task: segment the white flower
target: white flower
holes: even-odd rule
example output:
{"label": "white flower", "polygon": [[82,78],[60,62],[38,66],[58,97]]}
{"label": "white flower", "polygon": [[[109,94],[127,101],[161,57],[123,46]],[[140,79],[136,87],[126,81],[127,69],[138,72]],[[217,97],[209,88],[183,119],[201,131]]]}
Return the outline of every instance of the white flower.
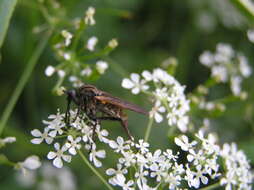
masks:
{"label": "white flower", "polygon": [[249,29],[247,32],[247,36],[250,42],[254,43],[254,29]]}
{"label": "white flower", "polygon": [[66,146],[62,146],[62,148],[60,148],[60,144],[59,143],[55,143],[54,145],[56,152],[50,151],[47,156],[47,158],[51,160],[51,159],[55,159],[53,161],[53,165],[58,168],[62,168],[63,166],[63,164],[62,159],[67,162],[71,162],[71,156],[69,155],[65,155],[64,153],[68,148]]}
{"label": "white flower", "polygon": [[213,65],[214,61],[214,56],[210,51],[206,51],[200,55],[199,60],[201,63],[202,64],[208,67],[211,67]]}
{"label": "white flower", "polygon": [[58,70],[57,73],[60,78],[64,78],[64,77],[66,74],[64,70]]}
{"label": "white flower", "polygon": [[166,110],[164,106],[161,106],[161,102],[160,101],[156,101],[155,105],[152,109],[149,114],[150,114],[150,117],[154,117],[154,118],[157,123],[159,123],[163,121],[163,116],[159,113],[164,113]]}
{"label": "white flower", "polygon": [[175,137],[175,141],[176,145],[180,146],[182,150],[187,151],[193,148],[197,143],[196,141],[193,141],[190,143],[187,136],[183,135],[179,138]]}
{"label": "white flower", "polygon": [[25,174],[27,173],[27,169],[30,170],[34,170],[38,169],[41,165],[41,163],[38,156],[33,155],[28,157],[22,162],[18,162],[16,166],[16,169],[20,169],[24,175]]}
{"label": "white flower", "polygon": [[203,170],[201,165],[197,165],[199,166],[196,166],[197,171],[192,173],[194,176],[192,181],[191,184],[193,186],[196,188],[198,188],[200,185],[200,180],[203,184],[207,184],[208,182],[208,178],[204,175],[207,173],[205,169],[203,167]]}
{"label": "white flower", "polygon": [[103,129],[104,130],[100,130],[100,126],[99,125],[96,127],[96,131],[95,131],[99,140],[102,142],[107,143],[109,142],[109,139],[105,137],[109,136],[107,135],[109,134],[107,130]]}
{"label": "white flower", "polygon": [[45,69],[45,75],[49,77],[53,75],[56,70],[55,69],[53,66],[50,65],[46,67],[48,68]]}
{"label": "white flower", "polygon": [[132,187],[134,184],[133,180],[130,180],[126,183],[125,184],[126,179],[124,175],[122,174],[118,174],[114,179],[114,183],[119,186],[121,186],[123,190],[134,190],[134,187]]}
{"label": "white flower", "polygon": [[88,65],[86,68],[81,71],[81,75],[83,76],[87,76],[87,77],[91,76],[92,72],[92,70]]}
{"label": "white flower", "polygon": [[143,141],[145,140],[141,139],[140,139],[138,144],[134,145],[137,146],[135,147],[139,149],[142,154],[143,154],[149,151],[148,149],[149,145],[149,143]]}
{"label": "white flower", "polygon": [[118,136],[116,140],[116,141],[111,140],[110,142],[109,140],[109,146],[113,149],[115,149],[115,152],[119,153],[118,152],[124,153],[125,150],[129,150],[130,149],[130,145],[126,143],[122,137]]}
{"label": "white flower", "polygon": [[125,165],[126,167],[130,167],[132,165],[136,163],[135,157],[137,156],[131,152],[124,152],[121,154],[125,157],[119,158],[119,163]]}
{"label": "white flower", "polygon": [[230,84],[231,90],[235,96],[240,96],[241,90],[241,86],[242,78],[238,76],[234,76],[236,77],[231,77],[231,81],[230,79],[231,85]]}
{"label": "white flower", "polygon": [[127,78],[123,79],[122,83],[122,87],[129,89],[133,89],[131,90],[133,94],[138,94],[139,92],[144,90],[144,91],[148,89],[150,87],[144,83],[146,83],[146,81],[142,79],[143,80],[140,80],[140,76],[138,74],[134,73],[133,72],[130,76],[130,79]]}
{"label": "white flower", "polygon": [[[110,176],[115,176],[119,174],[127,174],[128,172],[128,171],[125,167],[124,169],[122,165],[118,163],[117,165],[117,169],[110,168],[106,170],[106,174]],[[115,186],[116,185],[114,181],[115,181],[114,178],[116,177],[113,177],[109,179],[109,183]]]}
{"label": "white flower", "polygon": [[65,45],[66,47],[70,45],[71,41],[71,40],[73,36],[71,33],[66,30],[63,30],[61,33],[62,35],[65,39]]}
{"label": "white flower", "polygon": [[106,170],[106,174],[110,176],[116,175],[119,174],[127,174],[128,172],[129,171],[125,168],[123,168],[121,164],[117,164],[117,169],[110,168]]}
{"label": "white flower", "polygon": [[97,167],[101,167],[102,165],[101,161],[98,160],[97,157],[100,158],[104,158],[106,157],[106,153],[105,150],[102,150],[96,151],[96,145],[94,144],[93,143],[91,153],[89,155],[89,160],[94,163],[95,166]]}
{"label": "white flower", "polygon": [[42,133],[37,129],[32,130],[31,133],[34,137],[38,137],[33,139],[32,138],[31,143],[35,144],[39,144],[42,143],[43,140],[45,140],[47,144],[51,144],[53,142],[53,138],[50,136],[49,136],[48,132],[49,134],[49,129],[50,128],[46,127],[44,128],[44,132]]}
{"label": "white flower", "polygon": [[43,123],[49,126],[47,127],[52,130],[49,132],[49,136],[54,137],[58,134],[57,133],[60,135],[63,134],[63,130],[61,129],[65,126],[65,122],[63,120],[63,116],[64,118],[63,114],[60,114],[58,110],[57,115],[51,115],[47,118],[52,119],[52,121],[47,121],[43,120]]}
{"label": "white flower", "polygon": [[94,49],[98,41],[97,37],[93,36],[94,37],[89,38],[87,42],[86,48],[90,51],[94,51]]}
{"label": "white flower", "polygon": [[246,57],[242,55],[238,55],[239,63],[239,69],[243,77],[247,78],[248,77],[251,75],[252,71],[251,67],[249,65]]}
{"label": "white flower", "polygon": [[114,47],[115,49],[118,45],[118,43],[116,39],[113,39],[108,42],[108,46],[113,49]]}
{"label": "white flower", "polygon": [[4,144],[16,142],[16,137],[7,137],[3,139],[0,138],[0,147],[6,145]]}
{"label": "white flower", "polygon": [[196,152],[192,149],[190,149],[189,152],[190,154],[187,155],[187,159],[189,162],[193,162],[194,165],[198,165],[204,161],[205,161],[206,157],[204,156],[204,152],[201,150],[198,151],[198,153],[194,153]]}
{"label": "white flower", "polygon": [[87,11],[86,10],[85,23],[88,25],[94,25],[96,23],[94,19],[95,9],[94,7],[89,7]]}
{"label": "white flower", "polygon": [[226,185],[225,190],[233,190],[233,186],[236,186],[237,185],[237,181],[235,177],[235,173],[233,172],[228,172],[225,177],[220,180],[220,184],[222,185]]}
{"label": "white flower", "polygon": [[211,74],[216,80],[220,82],[220,81],[222,82],[226,82],[228,79],[228,72],[226,67],[222,66],[213,66],[212,69],[212,74]]}
{"label": "white flower", "polygon": [[69,142],[68,141],[65,145],[68,149],[69,153],[73,155],[76,155],[77,151],[76,153],[76,149],[80,149],[81,147],[82,146],[78,143],[81,141],[81,137],[77,137],[75,140],[70,134],[67,138]]}
{"label": "white flower", "polygon": [[101,74],[105,74],[104,73],[107,69],[108,67],[108,63],[104,61],[100,61],[102,60],[96,62],[96,67],[97,71]]}
{"label": "white flower", "polygon": [[148,71],[146,70],[142,72],[142,75],[146,81],[150,81],[153,80],[153,75]]}

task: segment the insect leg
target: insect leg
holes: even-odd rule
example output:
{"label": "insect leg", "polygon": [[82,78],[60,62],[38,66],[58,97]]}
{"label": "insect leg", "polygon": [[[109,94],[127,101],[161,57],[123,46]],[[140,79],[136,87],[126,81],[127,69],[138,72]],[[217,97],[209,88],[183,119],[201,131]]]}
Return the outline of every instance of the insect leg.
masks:
{"label": "insect leg", "polygon": [[71,100],[69,96],[67,98],[67,107],[65,115],[65,122],[68,126],[69,125],[70,113],[70,108]]}
{"label": "insect leg", "polygon": [[81,106],[78,106],[78,109],[75,117],[73,121],[74,122],[75,122],[77,118],[80,114]]}
{"label": "insect leg", "polygon": [[101,121],[101,120],[105,120],[118,121],[120,122],[128,136],[130,140],[133,140],[133,138],[128,128],[128,122],[127,117],[120,118],[116,117],[98,117],[97,119]]}

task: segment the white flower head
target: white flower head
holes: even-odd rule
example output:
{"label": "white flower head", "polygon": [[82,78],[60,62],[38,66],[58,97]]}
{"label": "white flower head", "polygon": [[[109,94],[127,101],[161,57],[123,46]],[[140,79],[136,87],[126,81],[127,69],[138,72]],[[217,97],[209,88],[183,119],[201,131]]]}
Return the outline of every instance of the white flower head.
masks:
{"label": "white flower head", "polygon": [[132,180],[126,182],[126,179],[124,175],[122,174],[117,174],[115,178],[114,179],[114,184],[118,185],[118,186],[122,187],[123,190],[134,190],[133,184],[134,186],[134,181]]}
{"label": "white flower head", "polygon": [[38,169],[41,165],[41,163],[38,156],[33,155],[28,157],[22,162],[18,162],[16,166],[16,169],[20,169],[24,175],[27,173],[27,170],[34,170]]}
{"label": "white flower head", "polygon": [[96,45],[98,41],[98,38],[94,36],[92,36],[92,37],[88,39],[86,46],[86,48],[90,51],[94,51]]}
{"label": "white flower head", "polygon": [[97,71],[101,74],[105,74],[104,73],[108,68],[108,63],[104,61],[101,60],[96,62],[96,67]]}
{"label": "white flower head", "polygon": [[77,137],[76,139],[72,138],[74,137],[70,135],[67,137],[68,141],[65,145],[67,147],[70,154],[75,155],[77,154],[76,149],[80,149],[81,148],[81,144],[78,143],[81,141],[81,137]]}
{"label": "white flower head", "polygon": [[50,65],[46,67],[48,68],[45,69],[45,75],[48,77],[52,76],[56,70],[53,66]]}
{"label": "white flower head", "polygon": [[254,43],[254,29],[249,29],[247,32],[247,36],[250,42]]}
{"label": "white flower head", "polygon": [[97,157],[100,158],[104,158],[106,157],[106,153],[105,150],[98,150],[97,152],[96,147],[96,145],[94,144],[93,143],[91,151],[89,155],[89,160],[94,163],[95,166],[97,167],[101,167],[102,165],[101,161],[98,160]]}
{"label": "white flower head", "polygon": [[135,147],[139,149],[142,154],[143,154],[149,151],[148,148],[149,147],[149,143],[146,142],[142,139],[141,138],[135,146]]}
{"label": "white flower head", "polygon": [[65,145],[60,148],[60,144],[59,143],[55,143],[54,145],[56,152],[50,151],[47,156],[47,158],[51,160],[52,158],[53,160],[53,165],[58,168],[62,168],[63,167],[63,163],[62,159],[67,162],[71,162],[71,156],[69,155],[65,155],[64,152],[68,149]]}
{"label": "white flower head", "polygon": [[16,142],[16,137],[6,137],[3,139],[0,138],[0,147],[6,145],[7,143],[11,143]]}
{"label": "white flower head", "polygon": [[159,113],[164,113],[166,110],[164,106],[161,106],[161,102],[160,101],[156,101],[155,105],[150,112],[150,117],[154,117],[154,118],[157,123],[159,123],[163,121],[163,116]]}
{"label": "white flower head", "polygon": [[61,35],[62,33],[62,35],[65,39],[65,45],[66,47],[70,45],[71,44],[71,40],[73,37],[73,35],[69,32],[66,30],[62,30]]}
{"label": "white flower head", "polygon": [[118,42],[115,38],[113,39],[108,42],[108,46],[113,49],[117,47],[118,46]]}
{"label": "white flower head", "polygon": [[88,65],[86,68],[82,70],[80,74],[83,76],[87,76],[87,77],[91,76],[92,72],[92,70]]}
{"label": "white flower head", "polygon": [[46,127],[44,128],[44,132],[42,133],[37,129],[32,130],[31,133],[35,138],[31,140],[31,143],[35,144],[39,144],[43,142],[43,140],[45,140],[47,144],[51,144],[53,142],[53,138],[50,136],[49,135],[49,129],[50,128]]}
{"label": "white flower head", "polygon": [[210,51],[206,51],[200,55],[199,60],[201,63],[202,64],[208,67],[211,67],[213,65],[214,61],[214,56]]}
{"label": "white flower head", "polygon": [[94,20],[95,8],[93,7],[89,7],[86,12],[85,19],[85,23],[88,25],[95,25],[96,21]]}
{"label": "white flower head", "polygon": [[131,90],[133,94],[137,94],[141,91],[145,91],[149,89],[149,87],[150,86],[146,85],[146,81],[142,79],[141,81],[140,79],[140,75],[136,73],[132,73],[130,76],[130,79],[126,78],[123,79],[122,83],[122,87],[124,88],[131,89]]}
{"label": "white flower head", "polygon": [[124,153],[125,151],[130,149],[130,145],[124,141],[124,139],[122,137],[118,136],[116,140],[116,141],[111,140],[109,141],[109,145],[113,150],[114,148],[114,151],[118,153],[119,152]]}
{"label": "white flower head", "polygon": [[180,146],[183,151],[188,151],[194,147],[197,143],[196,141],[189,142],[189,140],[187,136],[183,135],[179,138],[175,137],[175,141],[176,145]]}
{"label": "white flower head", "polygon": [[66,74],[64,70],[58,70],[57,73],[60,78],[64,78],[64,77]]}

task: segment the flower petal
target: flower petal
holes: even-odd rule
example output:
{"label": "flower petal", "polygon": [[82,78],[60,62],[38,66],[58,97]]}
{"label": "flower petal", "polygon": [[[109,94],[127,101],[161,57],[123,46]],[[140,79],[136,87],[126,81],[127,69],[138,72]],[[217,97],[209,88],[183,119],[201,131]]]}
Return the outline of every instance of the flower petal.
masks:
{"label": "flower petal", "polygon": [[123,78],[122,84],[121,84],[123,88],[125,88],[130,89],[134,87],[134,83],[129,79],[125,78],[124,80]]}
{"label": "flower petal", "polygon": [[60,159],[62,158],[56,157],[53,161],[53,165],[58,168],[62,168],[63,164],[62,160]]}

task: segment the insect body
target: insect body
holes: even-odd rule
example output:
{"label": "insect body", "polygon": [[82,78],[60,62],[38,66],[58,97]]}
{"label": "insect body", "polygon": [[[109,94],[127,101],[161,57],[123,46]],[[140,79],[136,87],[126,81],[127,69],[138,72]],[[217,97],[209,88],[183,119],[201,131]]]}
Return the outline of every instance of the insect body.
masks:
{"label": "insect body", "polygon": [[[78,106],[78,110],[77,117],[81,111],[85,112],[88,117],[92,120],[96,122],[103,121],[101,120],[106,120],[119,121],[123,127],[129,138],[132,139],[131,135],[128,128],[128,124],[127,115],[122,110],[126,109],[143,114],[148,115],[148,112],[136,105],[113,96],[106,92],[102,91],[98,89],[92,85],[85,84],[78,88],[66,91],[68,103],[67,107],[66,116],[66,122],[69,123],[69,114],[70,104],[72,101]],[[99,115],[100,112],[100,117]]]}

